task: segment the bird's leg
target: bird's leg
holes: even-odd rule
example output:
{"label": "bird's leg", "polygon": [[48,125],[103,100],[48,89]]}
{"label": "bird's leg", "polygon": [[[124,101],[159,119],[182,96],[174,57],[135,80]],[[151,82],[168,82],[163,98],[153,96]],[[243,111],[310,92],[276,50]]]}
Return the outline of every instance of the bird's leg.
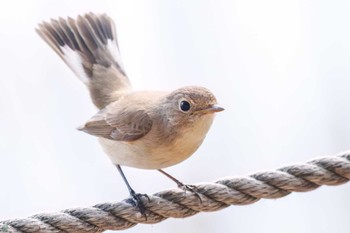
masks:
{"label": "bird's leg", "polygon": [[137,193],[132,189],[121,168],[121,166],[117,164],[116,166],[126,185],[128,189],[130,195],[132,199],[131,198],[131,203],[139,209],[141,214],[144,215],[145,215],[146,208],[145,207],[142,201],[141,197],[146,197],[150,202],[150,200],[147,194],[143,194]]}
{"label": "bird's leg", "polygon": [[164,171],[162,169],[158,169],[158,171],[169,178],[177,184],[177,186],[185,191],[189,191],[195,194],[195,196],[197,196],[201,203],[202,201],[202,200],[199,194],[197,187],[193,185],[187,185],[177,179]]}

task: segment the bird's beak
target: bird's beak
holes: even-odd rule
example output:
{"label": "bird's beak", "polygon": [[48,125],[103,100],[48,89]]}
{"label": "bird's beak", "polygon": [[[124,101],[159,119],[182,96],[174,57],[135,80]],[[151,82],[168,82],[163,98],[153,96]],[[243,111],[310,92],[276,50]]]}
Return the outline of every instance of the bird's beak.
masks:
{"label": "bird's beak", "polygon": [[213,105],[205,109],[200,110],[199,112],[207,114],[207,113],[211,113],[220,112],[224,110],[225,109],[217,105]]}

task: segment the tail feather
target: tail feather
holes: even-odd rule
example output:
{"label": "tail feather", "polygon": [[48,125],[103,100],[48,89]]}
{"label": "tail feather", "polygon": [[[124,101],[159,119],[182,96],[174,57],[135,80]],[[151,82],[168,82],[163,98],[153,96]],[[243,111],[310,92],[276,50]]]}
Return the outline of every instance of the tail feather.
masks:
{"label": "tail feather", "polygon": [[89,88],[94,102],[99,108],[104,106],[117,98],[112,92],[132,87],[125,73],[120,57],[116,34],[115,26],[113,20],[105,14],[97,15],[90,13],[81,16],[80,14],[76,20],[71,18],[66,19],[60,18],[58,20],[52,19],[50,23],[44,22],[39,25],[36,31],[44,40],[63,60],[73,71]]}

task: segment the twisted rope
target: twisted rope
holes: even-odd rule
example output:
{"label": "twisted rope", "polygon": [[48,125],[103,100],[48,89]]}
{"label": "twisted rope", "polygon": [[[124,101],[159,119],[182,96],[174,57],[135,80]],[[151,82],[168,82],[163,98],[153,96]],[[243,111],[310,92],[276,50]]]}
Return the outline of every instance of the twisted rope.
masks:
{"label": "twisted rope", "polygon": [[251,204],[262,198],[269,199],[281,198],[292,192],[304,192],[313,190],[322,185],[339,185],[350,181],[350,150],[335,156],[329,156],[315,159],[304,164],[300,164],[283,167],[273,171],[258,172],[246,177],[226,177],[211,183],[202,183],[194,185],[200,197],[191,192],[186,192],[180,189],[174,189],[158,192],[147,198],[142,199],[146,207],[146,217],[140,214],[139,210],[132,205],[129,199],[118,202],[97,204],[91,207],[67,209],[57,213],[46,213],[34,215],[28,218],[0,221],[0,232],[23,233],[57,233],[66,232],[83,233],[102,232],[106,230],[121,230],[129,228],[139,223],[155,224],[169,218],[182,218],[191,216],[201,212],[217,211],[232,205],[244,205]]}

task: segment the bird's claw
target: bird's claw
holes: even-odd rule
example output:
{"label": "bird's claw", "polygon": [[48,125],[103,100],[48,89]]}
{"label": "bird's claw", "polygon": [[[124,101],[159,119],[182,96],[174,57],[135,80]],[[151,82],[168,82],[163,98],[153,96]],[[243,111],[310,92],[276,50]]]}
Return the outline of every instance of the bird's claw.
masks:
{"label": "bird's claw", "polygon": [[200,203],[202,203],[202,199],[201,199],[199,190],[198,189],[195,185],[187,185],[182,183],[178,183],[178,187],[186,192],[187,191],[191,192],[192,193],[199,199]]}
{"label": "bird's claw", "polygon": [[146,194],[134,193],[136,192],[132,191],[130,193],[131,198],[130,198],[126,201],[131,204],[137,208],[138,208],[141,214],[147,218],[146,213],[146,208],[143,203],[142,198],[143,197],[147,198],[147,199],[150,203],[150,199],[148,195]]}

